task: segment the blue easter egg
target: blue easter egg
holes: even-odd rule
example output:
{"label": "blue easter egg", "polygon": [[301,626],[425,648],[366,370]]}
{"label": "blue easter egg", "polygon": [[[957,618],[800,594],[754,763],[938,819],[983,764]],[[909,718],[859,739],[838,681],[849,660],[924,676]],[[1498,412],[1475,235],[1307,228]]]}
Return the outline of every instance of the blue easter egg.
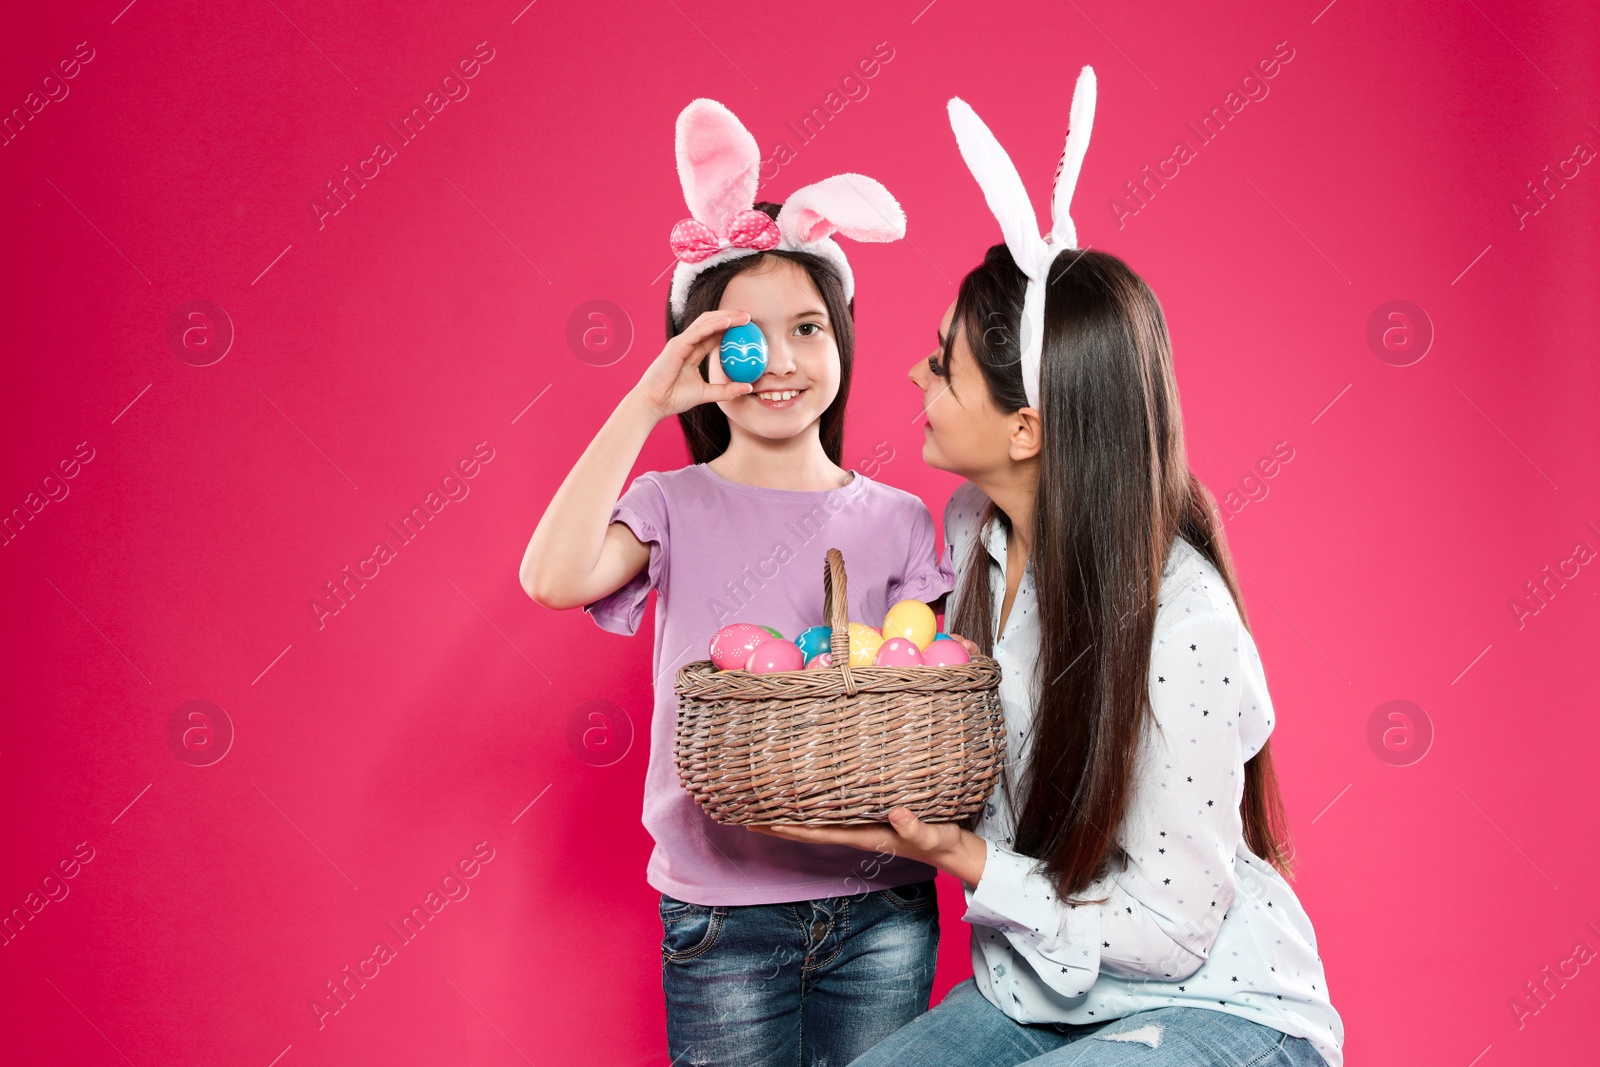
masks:
{"label": "blue easter egg", "polygon": [[758,326],[752,323],[729,328],[723,335],[720,348],[720,358],[723,369],[729,379],[736,382],[753,383],[764,373],[768,363],[768,352],[767,341]]}
{"label": "blue easter egg", "polygon": [[943,632],[937,632],[933,640],[954,640],[949,635]]}
{"label": "blue easter egg", "polygon": [[802,651],[807,662],[818,655],[831,650],[831,628],[825,625],[817,625],[804,630],[794,641]]}

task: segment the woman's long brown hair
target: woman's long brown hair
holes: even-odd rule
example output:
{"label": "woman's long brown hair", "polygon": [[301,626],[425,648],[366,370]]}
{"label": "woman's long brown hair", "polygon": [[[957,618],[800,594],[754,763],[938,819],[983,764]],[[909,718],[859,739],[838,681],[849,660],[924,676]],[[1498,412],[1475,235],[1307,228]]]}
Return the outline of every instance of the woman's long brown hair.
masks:
{"label": "woman's long brown hair", "polygon": [[[1141,730],[1155,724],[1148,702],[1149,671],[1160,580],[1175,537],[1183,537],[1218,569],[1248,630],[1243,602],[1213,497],[1187,467],[1181,414],[1164,315],[1152,290],[1124,262],[1105,252],[1071,250],[1058,255],[1052,268],[1045,309],[1040,395],[1043,430],[1031,558],[1041,637],[1034,686],[1036,697],[1029,764],[1020,781],[1006,786],[1020,795],[1013,848],[1040,861],[1065,900],[1126,861],[1114,838],[1128,809]],[[1026,280],[1004,245],[996,245],[960,285],[954,318],[975,356],[996,406],[1009,413],[1026,405],[1018,338]],[[1286,875],[1292,874],[1287,828],[1268,743],[1246,765],[1241,813],[1247,846]],[[948,631],[967,635],[989,653],[994,638],[988,561],[981,536],[974,542]],[[1009,533],[1011,519],[992,504],[979,522],[1000,521]],[[946,339],[945,366],[958,331],[953,327]]]}

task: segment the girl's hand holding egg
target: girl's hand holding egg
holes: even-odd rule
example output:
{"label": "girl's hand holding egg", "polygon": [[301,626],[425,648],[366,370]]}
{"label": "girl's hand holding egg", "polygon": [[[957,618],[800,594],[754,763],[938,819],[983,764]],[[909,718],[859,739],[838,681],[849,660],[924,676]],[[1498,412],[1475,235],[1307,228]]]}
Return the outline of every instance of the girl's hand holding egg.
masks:
{"label": "girl's hand holding egg", "polygon": [[[659,420],[705,403],[728,401],[751,392],[753,379],[711,383],[700,373],[699,363],[720,347],[725,332],[752,325],[750,313],[743,311],[716,310],[705,312],[667,342],[661,353],[646,370],[633,392]],[[761,343],[763,371],[765,363],[765,340]]]}

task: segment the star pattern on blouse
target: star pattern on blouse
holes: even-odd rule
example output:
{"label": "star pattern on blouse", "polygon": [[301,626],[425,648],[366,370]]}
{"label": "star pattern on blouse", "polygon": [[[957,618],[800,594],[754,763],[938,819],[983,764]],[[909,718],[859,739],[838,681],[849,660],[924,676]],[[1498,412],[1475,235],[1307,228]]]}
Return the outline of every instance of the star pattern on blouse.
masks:
{"label": "star pattern on blouse", "polygon": [[[1165,758],[1141,762],[1145,778],[1135,781],[1129,819],[1114,837],[1124,854],[1139,861],[1146,877],[1109,881],[1106,903],[1071,906],[1050,896],[1047,876],[1012,851],[968,897],[982,936],[973,940],[980,986],[992,1000],[1011,999],[1036,1022],[1099,1022],[1155,1005],[1184,1002],[1165,993],[1190,991],[1267,1025],[1283,1017],[1268,1010],[1261,992],[1285,999],[1275,963],[1288,961],[1286,971],[1299,973],[1316,951],[1295,939],[1288,947],[1246,916],[1261,907],[1261,893],[1244,906],[1215,910],[1237,875],[1266,870],[1239,852],[1236,814],[1212,799],[1191,810],[1175,786],[1203,781],[1237,783],[1241,766],[1257,753],[1275,724],[1251,641],[1237,646],[1227,639],[1248,636],[1201,554],[1188,544],[1175,545],[1163,574],[1151,663],[1153,721]],[[1015,624],[998,644],[996,655],[1012,678],[1025,677],[1037,639],[1038,613],[1029,614],[1038,594],[1025,573],[1015,604]],[[1010,847],[1016,816],[1002,797],[980,820],[978,835]],[[1291,994],[1310,1014],[1303,1032],[1328,1050],[1338,1047],[1337,1026],[1306,997]],[[1162,968],[1144,962],[1170,957],[1175,943],[1202,956],[1201,969],[1178,983]],[[947,509],[947,532],[959,556],[981,511]],[[1032,732],[1018,689],[1004,696],[1012,740]],[[1202,712],[1185,747],[1173,727],[1178,709]],[[1004,566],[1003,530],[986,530],[991,558]],[[1225,695],[1197,703],[1202,689],[1221,679]],[[1154,830],[1160,842],[1184,842],[1176,851],[1142,836]],[[1240,690],[1232,690],[1232,674],[1245,668]],[[1225,659],[1248,650],[1244,668]],[[969,485],[958,499],[983,501]],[[1002,771],[1009,782],[1022,772],[1013,764]],[[1221,983],[1222,958],[1229,960],[1228,982]],[[1179,830],[1157,829],[1162,821],[1175,822]],[[1218,946],[1213,939],[1231,932],[1230,939]],[[1198,888],[1210,883],[1210,900]],[[1293,918],[1292,898],[1283,898]]]}

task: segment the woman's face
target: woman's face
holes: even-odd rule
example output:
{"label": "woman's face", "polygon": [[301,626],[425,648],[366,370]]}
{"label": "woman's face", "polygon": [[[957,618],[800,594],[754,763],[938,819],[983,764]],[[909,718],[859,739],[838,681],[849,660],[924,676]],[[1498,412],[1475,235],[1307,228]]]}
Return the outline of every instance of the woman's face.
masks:
{"label": "woman's face", "polygon": [[[945,311],[938,329],[939,347],[911,367],[908,376],[921,391],[925,420],[922,458],[926,464],[976,481],[1010,466],[1014,459],[1012,449],[1016,415],[1002,412],[994,405],[984,377],[963,330],[953,324],[954,301]],[[943,365],[943,348],[952,328],[956,330],[948,366]]]}
{"label": "woman's face", "polygon": [[[718,309],[748,311],[768,342],[768,365],[749,393],[718,404],[735,432],[742,430],[753,436],[777,440],[795,437],[816,424],[837,396],[840,385],[840,358],[833,328],[824,301],[805,270],[792,261],[774,257],[755,269],[735,275],[727,284]],[[707,380],[712,383],[729,382],[716,353],[707,361]]]}

